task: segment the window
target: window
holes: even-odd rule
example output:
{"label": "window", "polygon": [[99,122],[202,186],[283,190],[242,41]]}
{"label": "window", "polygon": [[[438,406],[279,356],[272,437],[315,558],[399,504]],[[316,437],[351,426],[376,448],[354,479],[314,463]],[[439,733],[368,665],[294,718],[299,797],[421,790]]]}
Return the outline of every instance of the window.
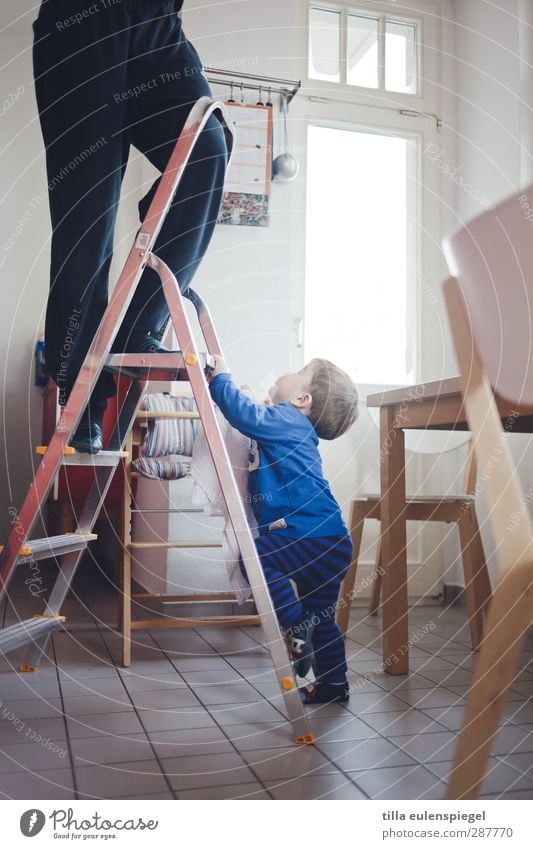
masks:
{"label": "window", "polygon": [[367,383],[405,383],[413,374],[413,335],[410,329],[416,272],[416,245],[415,222],[417,201],[416,182],[417,140],[413,137],[314,124],[308,125],[307,170],[307,210],[304,359],[323,355],[340,365],[357,381]]}
{"label": "window", "polygon": [[381,12],[367,14],[351,6],[334,7],[311,5],[309,15],[309,57],[308,78],[341,85],[418,95],[419,64],[418,60],[419,22],[397,16],[391,17]]}

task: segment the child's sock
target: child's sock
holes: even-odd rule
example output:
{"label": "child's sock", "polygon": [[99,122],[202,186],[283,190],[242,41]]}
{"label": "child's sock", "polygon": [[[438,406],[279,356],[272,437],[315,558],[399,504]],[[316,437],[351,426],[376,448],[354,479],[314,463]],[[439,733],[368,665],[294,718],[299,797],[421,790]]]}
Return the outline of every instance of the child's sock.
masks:
{"label": "child's sock", "polygon": [[347,682],[336,684],[324,682],[313,682],[299,689],[301,700],[306,704],[330,703],[333,702],[344,703],[348,701],[349,697],[349,686]]}
{"label": "child's sock", "polygon": [[303,610],[302,618],[286,630],[286,640],[295,673],[301,677],[305,677],[311,668],[313,656],[312,640],[315,624],[313,621],[313,614]]}

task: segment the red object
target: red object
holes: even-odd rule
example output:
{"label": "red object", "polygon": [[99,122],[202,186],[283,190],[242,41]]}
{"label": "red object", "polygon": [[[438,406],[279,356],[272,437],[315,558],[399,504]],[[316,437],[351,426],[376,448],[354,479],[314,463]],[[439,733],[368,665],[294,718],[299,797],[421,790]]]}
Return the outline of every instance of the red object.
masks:
{"label": "red object", "polygon": [[[96,468],[69,466],[65,466],[60,470],[59,477],[58,500],[64,502],[69,502],[75,505],[84,503],[94,479]],[[123,378],[115,378],[117,386],[117,391],[116,395],[108,399],[108,405],[104,417],[103,425],[104,433],[104,446],[107,444],[118,416],[118,409],[123,401],[130,381]],[[104,502],[109,504],[121,503],[124,484],[122,470],[119,464],[115,473]]]}

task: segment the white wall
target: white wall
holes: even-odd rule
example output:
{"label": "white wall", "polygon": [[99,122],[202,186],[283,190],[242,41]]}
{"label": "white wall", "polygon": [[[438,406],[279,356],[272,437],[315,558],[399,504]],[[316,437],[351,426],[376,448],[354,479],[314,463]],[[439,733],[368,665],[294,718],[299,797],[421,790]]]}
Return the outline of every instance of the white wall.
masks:
{"label": "white wall", "polygon": [[[455,196],[455,215],[448,220],[450,230],[483,211],[479,195],[492,204],[519,190],[521,178],[520,133],[520,70],[518,14],[519,0],[455,0],[456,88],[457,113],[456,134],[456,163],[470,188],[469,192],[456,185]],[[508,440],[515,459],[521,458],[520,472],[526,491],[531,484],[527,474],[533,455],[527,448],[530,438],[523,435],[513,435]],[[480,491],[478,506],[485,548],[489,559],[491,578],[494,582],[496,571],[493,545],[483,498],[482,481],[478,480]],[[448,572],[447,581],[464,583],[459,565]],[[443,475],[452,471],[448,468]],[[532,101],[526,106],[533,107]]]}
{"label": "white wall", "polygon": [[[3,539],[9,526],[8,507],[19,507],[32,477],[37,457],[33,449],[41,440],[41,423],[42,407],[41,390],[33,385],[33,363],[35,342],[44,324],[44,313],[49,283],[50,228],[43,143],[38,119],[33,85],[31,51],[33,10],[15,22],[15,9],[3,8],[0,21],[5,27],[0,33],[2,62],[1,67],[2,93],[0,107],[0,273],[1,298],[0,321],[0,423],[2,430],[2,450],[0,456],[0,535]],[[125,200],[120,206],[116,232],[117,256],[122,255],[137,225],[136,203],[141,194],[142,162],[138,156],[128,166],[123,192]],[[20,11],[29,7],[26,1]]]}

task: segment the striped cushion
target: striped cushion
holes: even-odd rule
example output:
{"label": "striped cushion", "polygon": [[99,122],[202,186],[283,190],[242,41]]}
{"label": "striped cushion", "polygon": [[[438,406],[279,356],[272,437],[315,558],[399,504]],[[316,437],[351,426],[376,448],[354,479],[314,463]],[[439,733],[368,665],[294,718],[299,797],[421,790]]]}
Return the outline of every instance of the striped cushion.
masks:
{"label": "striped cushion", "polygon": [[157,458],[140,457],[132,462],[133,469],[146,477],[153,479],[176,480],[184,477],[190,474],[191,466],[191,461],[188,457],[184,457],[179,455],[170,455]]}
{"label": "striped cushion", "polygon": [[[200,425],[199,419],[163,419],[149,422],[141,452],[142,457],[161,457],[165,455],[178,455],[191,457],[194,440]],[[165,412],[193,412],[197,410],[194,398],[188,397],[174,397],[167,393],[153,393],[146,396],[143,403],[143,409],[148,411]]]}

